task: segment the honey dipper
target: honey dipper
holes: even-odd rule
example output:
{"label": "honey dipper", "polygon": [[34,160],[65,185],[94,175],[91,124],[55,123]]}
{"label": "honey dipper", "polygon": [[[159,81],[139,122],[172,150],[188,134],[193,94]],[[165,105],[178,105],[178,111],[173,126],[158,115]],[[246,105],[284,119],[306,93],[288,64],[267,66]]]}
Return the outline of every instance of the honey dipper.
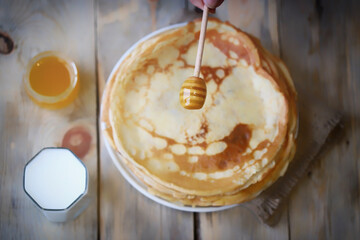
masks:
{"label": "honey dipper", "polygon": [[197,110],[202,108],[204,104],[206,97],[207,92],[206,88],[206,84],[204,80],[199,77],[202,58],[206,31],[208,18],[208,13],[209,9],[205,4],[203,13],[199,40],[194,72],[194,75],[186,79],[183,84],[180,91],[180,97],[179,95],[181,105],[186,109],[193,110]]}

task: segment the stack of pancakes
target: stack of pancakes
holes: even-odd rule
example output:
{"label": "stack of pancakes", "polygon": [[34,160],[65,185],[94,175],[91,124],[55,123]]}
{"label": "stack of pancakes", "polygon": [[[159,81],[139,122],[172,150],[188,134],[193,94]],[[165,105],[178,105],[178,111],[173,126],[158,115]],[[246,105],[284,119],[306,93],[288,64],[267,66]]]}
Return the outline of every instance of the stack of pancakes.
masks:
{"label": "stack of pancakes", "polygon": [[164,32],[137,45],[133,51],[122,61],[114,76],[107,84],[102,104],[101,120],[105,126],[104,133],[112,147],[122,156],[122,160],[141,181],[147,185],[149,192],[169,201],[194,206],[218,206],[239,203],[252,199],[283,175],[292,159],[295,151],[295,137],[297,125],[296,93],[290,75],[282,62],[264,49],[258,40],[227,23],[211,18],[208,23],[201,74],[207,85],[207,95],[204,107],[200,110],[186,110],[179,104],[179,94],[183,81],[193,73],[200,27],[200,21],[189,22],[186,26]]}

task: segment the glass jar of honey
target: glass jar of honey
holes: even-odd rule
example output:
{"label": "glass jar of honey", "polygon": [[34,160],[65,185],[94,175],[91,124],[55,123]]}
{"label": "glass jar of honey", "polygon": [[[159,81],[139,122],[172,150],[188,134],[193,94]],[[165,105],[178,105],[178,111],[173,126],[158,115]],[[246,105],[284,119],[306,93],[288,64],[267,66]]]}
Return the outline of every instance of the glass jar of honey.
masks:
{"label": "glass jar of honey", "polygon": [[50,109],[58,109],[66,106],[74,100],[78,93],[79,84],[78,73],[75,63],[62,54],[54,51],[47,51],[39,54],[32,58],[28,64],[24,80],[25,89],[30,98],[37,104],[42,107]]}

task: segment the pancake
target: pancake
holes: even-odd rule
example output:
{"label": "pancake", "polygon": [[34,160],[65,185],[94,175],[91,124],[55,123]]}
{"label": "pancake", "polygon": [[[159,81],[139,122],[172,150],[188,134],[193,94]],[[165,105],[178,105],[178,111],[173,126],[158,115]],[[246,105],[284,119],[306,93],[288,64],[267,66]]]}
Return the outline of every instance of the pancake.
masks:
{"label": "pancake", "polygon": [[296,92],[289,73],[282,61],[272,55],[261,46],[260,41],[227,23],[211,18],[208,23],[201,74],[207,85],[207,95],[204,107],[200,110],[187,110],[181,107],[178,96],[183,81],[193,73],[201,21],[190,22],[186,26],[173,30],[167,31],[137,45],[119,66],[115,75],[107,84],[103,97],[101,121],[105,124],[104,132],[112,147],[121,155],[124,162],[140,180],[146,184],[150,192],[169,201],[195,206],[218,206],[244,202],[253,198],[283,175],[295,152],[295,134],[297,126]]}

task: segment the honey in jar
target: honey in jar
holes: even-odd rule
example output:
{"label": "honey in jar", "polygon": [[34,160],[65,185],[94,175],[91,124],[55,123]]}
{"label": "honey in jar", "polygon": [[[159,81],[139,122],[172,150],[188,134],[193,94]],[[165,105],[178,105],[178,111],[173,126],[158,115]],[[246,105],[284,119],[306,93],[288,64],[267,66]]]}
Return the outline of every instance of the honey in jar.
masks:
{"label": "honey in jar", "polygon": [[51,109],[56,109],[64,107],[71,103],[77,95],[78,91],[78,75],[75,63],[58,53],[54,52],[43,52],[36,56],[30,61],[25,79],[25,86],[28,94],[33,101],[40,106]]}

